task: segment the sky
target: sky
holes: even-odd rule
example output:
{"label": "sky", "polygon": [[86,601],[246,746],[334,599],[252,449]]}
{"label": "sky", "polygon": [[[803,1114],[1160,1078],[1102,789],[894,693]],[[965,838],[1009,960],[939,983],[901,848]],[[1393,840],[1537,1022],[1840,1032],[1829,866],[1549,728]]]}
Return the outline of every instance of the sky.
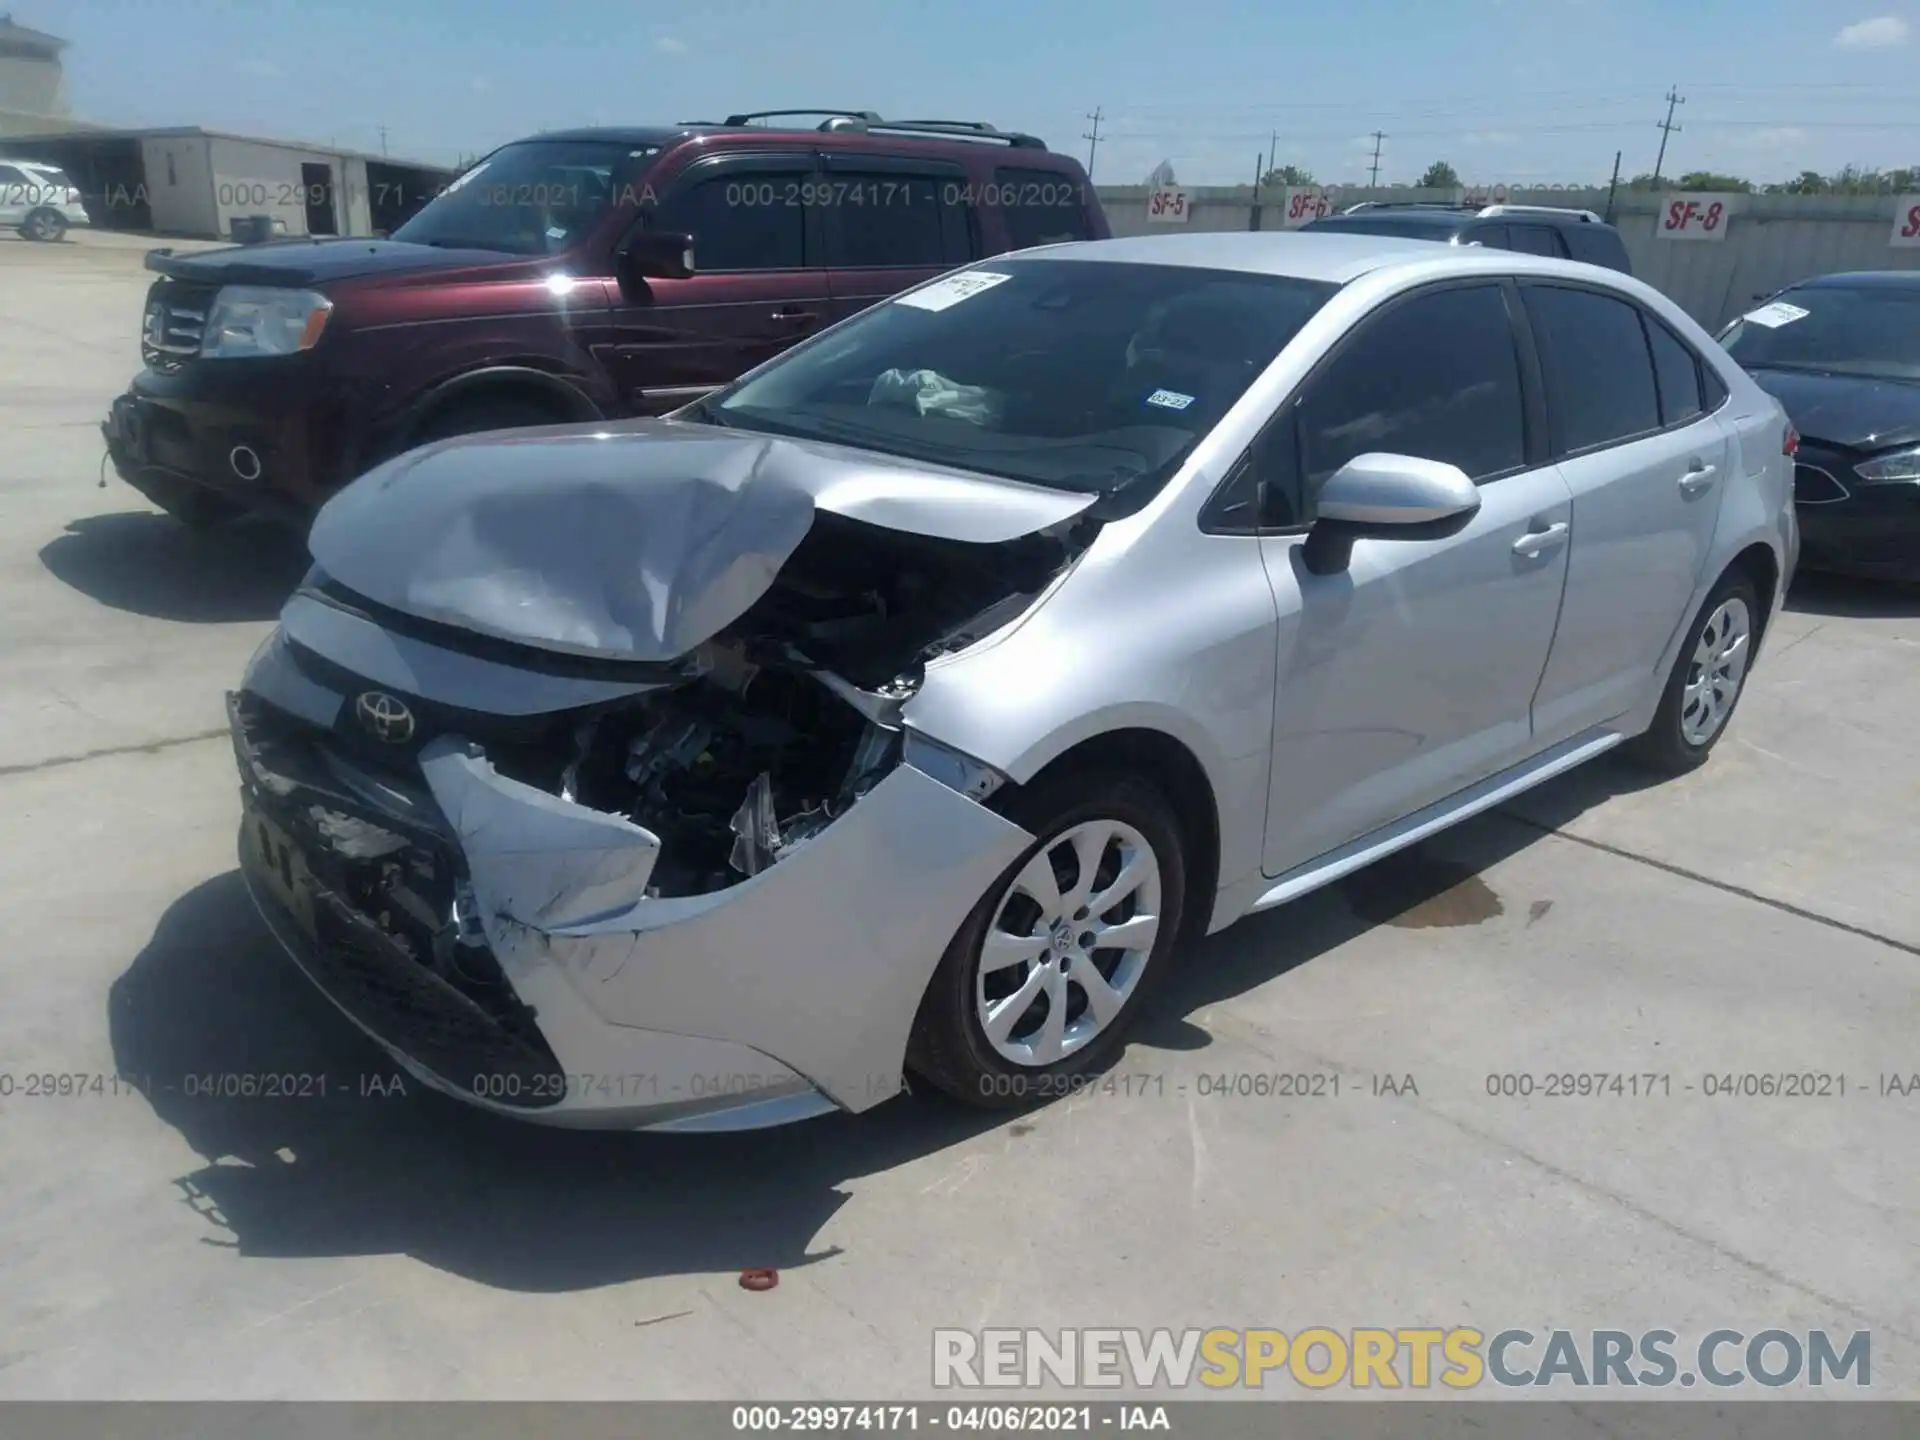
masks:
{"label": "sky", "polygon": [[69,104],[77,117],[115,125],[192,125],[272,138],[304,139],[445,165],[538,130],[580,125],[717,119],[734,110],[827,106],[986,121],[1034,133],[1091,165],[1096,183],[1140,183],[1164,159],[1184,185],[1246,183],[1271,155],[1328,183],[1365,183],[1379,141],[1381,183],[1409,183],[1433,161],[1447,160],[1469,184],[1606,183],[1619,150],[1623,177],[1653,169],[1670,88],[1679,93],[1664,173],[1711,169],[1763,181],[1852,163],[1876,169],[1920,164],[1920,10],[1886,9],[1894,0],[1391,0],[947,0],[707,0],[676,6],[613,0],[8,0],[16,22],[66,38]]}

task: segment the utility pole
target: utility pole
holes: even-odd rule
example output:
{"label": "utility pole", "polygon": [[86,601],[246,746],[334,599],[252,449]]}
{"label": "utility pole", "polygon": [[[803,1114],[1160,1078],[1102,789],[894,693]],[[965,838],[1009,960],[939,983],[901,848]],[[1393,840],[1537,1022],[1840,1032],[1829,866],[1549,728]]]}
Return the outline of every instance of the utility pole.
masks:
{"label": "utility pole", "polygon": [[388,154],[387,133],[387,127],[383,124],[377,127],[380,140],[381,155],[385,156]]}
{"label": "utility pole", "polygon": [[1274,169],[1277,150],[1277,131],[1272,131],[1270,135],[1270,144],[1266,166],[1263,176],[1272,173]]}
{"label": "utility pole", "polygon": [[1663,132],[1652,178],[1655,190],[1657,190],[1662,171],[1665,152],[1670,135],[1678,132],[1683,128],[1673,123],[1673,117],[1676,106],[1685,103],[1685,98],[1679,95],[1676,87],[1671,87],[1666,97],[1668,107],[1665,119],[1656,126]]}
{"label": "utility pole", "polygon": [[1373,133],[1374,147],[1371,170],[1370,189],[1378,188],[1377,181],[1380,164],[1381,145],[1385,137],[1383,132],[1377,131]]}
{"label": "utility pole", "polygon": [[1082,136],[1089,141],[1089,147],[1087,167],[1089,181],[1093,175],[1095,155],[1099,141],[1099,128],[1102,117],[1102,108],[1097,106],[1095,111],[1086,117],[1091,123],[1091,130]]}
{"label": "utility pole", "polygon": [[1621,161],[1623,152],[1617,150],[1609,188],[1605,219],[1610,224],[1614,223],[1615,213],[1615,197],[1617,190]]}

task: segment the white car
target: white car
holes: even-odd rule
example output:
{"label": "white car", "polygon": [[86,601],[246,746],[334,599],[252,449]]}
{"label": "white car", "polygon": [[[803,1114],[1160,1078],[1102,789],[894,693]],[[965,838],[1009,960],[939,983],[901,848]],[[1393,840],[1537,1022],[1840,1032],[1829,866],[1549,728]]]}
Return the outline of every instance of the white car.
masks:
{"label": "white car", "polygon": [[80,191],[59,167],[37,161],[0,158],[0,226],[16,229],[26,239],[49,242],[59,241],[70,227],[90,224]]}

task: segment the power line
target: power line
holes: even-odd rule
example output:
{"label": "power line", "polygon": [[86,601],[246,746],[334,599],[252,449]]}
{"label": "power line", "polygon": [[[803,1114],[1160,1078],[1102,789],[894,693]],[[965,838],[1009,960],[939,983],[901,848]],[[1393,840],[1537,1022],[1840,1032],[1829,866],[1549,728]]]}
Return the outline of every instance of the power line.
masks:
{"label": "power line", "polygon": [[1089,181],[1093,174],[1095,155],[1100,138],[1099,128],[1102,117],[1102,107],[1097,106],[1095,111],[1085,117],[1091,121],[1091,130],[1082,135],[1089,143],[1088,161],[1086,167]]}
{"label": "power line", "polygon": [[1652,177],[1653,184],[1656,188],[1661,175],[1667,143],[1671,135],[1683,128],[1673,123],[1673,117],[1676,107],[1685,102],[1685,98],[1679,95],[1676,87],[1671,87],[1665,98],[1668,106],[1666,116],[1658,125],[1662,132],[1662,138]]}

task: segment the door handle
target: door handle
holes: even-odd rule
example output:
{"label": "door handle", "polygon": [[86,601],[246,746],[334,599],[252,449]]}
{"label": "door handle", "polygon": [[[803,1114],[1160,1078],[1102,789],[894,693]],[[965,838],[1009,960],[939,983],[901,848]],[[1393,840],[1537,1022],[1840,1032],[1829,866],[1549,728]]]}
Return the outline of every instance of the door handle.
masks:
{"label": "door handle", "polygon": [[818,312],[793,306],[783,306],[772,311],[772,318],[777,321],[792,322],[803,322],[812,321],[818,318]]}
{"label": "door handle", "polygon": [[1716,466],[1703,464],[1696,461],[1678,481],[1679,488],[1684,496],[1691,497],[1702,493],[1712,485],[1717,471]]}
{"label": "door handle", "polygon": [[1528,532],[1514,542],[1512,548],[1515,553],[1527,558],[1536,558],[1548,550],[1557,548],[1565,542],[1569,529],[1567,522],[1556,522],[1541,530]]}

